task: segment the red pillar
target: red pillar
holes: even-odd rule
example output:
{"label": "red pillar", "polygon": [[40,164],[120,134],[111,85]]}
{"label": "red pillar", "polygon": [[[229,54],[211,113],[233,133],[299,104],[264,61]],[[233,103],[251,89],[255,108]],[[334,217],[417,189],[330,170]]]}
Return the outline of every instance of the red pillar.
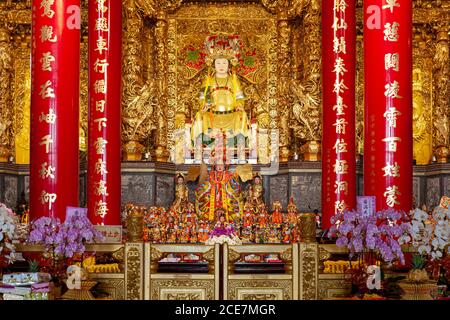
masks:
{"label": "red pillar", "polygon": [[365,141],[364,164],[364,195],[376,196],[377,210],[389,208],[404,210],[410,210],[412,206],[412,0],[365,0],[364,5],[364,49],[365,71]]}
{"label": "red pillar", "polygon": [[89,122],[88,149],[88,211],[89,217],[94,224],[111,225],[120,225],[121,187],[121,50],[122,28],[122,1],[110,0],[101,0],[99,1],[89,1]]}
{"label": "red pillar", "polygon": [[355,76],[356,54],[355,0],[332,0],[322,2],[322,48],[323,116],[322,155],[322,219],[323,229],[328,229],[330,225],[330,218],[336,213],[345,209],[354,209],[356,204],[356,166],[355,143]]}
{"label": "red pillar", "polygon": [[66,0],[52,1],[32,0],[32,74],[31,97],[31,154],[30,177],[30,213],[32,219],[44,216],[53,216],[65,220],[66,206],[78,206],[79,164],[78,156],[79,142],[79,79],[80,35],[80,0]]}

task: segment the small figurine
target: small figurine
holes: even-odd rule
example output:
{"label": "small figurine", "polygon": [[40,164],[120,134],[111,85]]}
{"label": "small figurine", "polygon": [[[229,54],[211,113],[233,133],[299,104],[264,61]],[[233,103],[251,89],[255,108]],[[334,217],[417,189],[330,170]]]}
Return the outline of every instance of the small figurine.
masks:
{"label": "small figurine", "polygon": [[202,221],[199,225],[200,226],[198,230],[198,241],[202,243],[206,242],[209,236],[209,230],[207,227],[206,223]]}
{"label": "small figurine", "polygon": [[257,218],[257,222],[258,226],[260,229],[263,229],[267,228],[268,224],[268,216],[265,210],[262,210],[259,214]]}
{"label": "small figurine", "polygon": [[268,238],[268,242],[271,243],[280,243],[279,235],[279,231],[275,228],[271,228],[269,232]]}
{"label": "small figurine", "polygon": [[160,243],[161,241],[161,231],[159,227],[157,226],[153,228],[153,243]]}
{"label": "small figurine", "polygon": [[190,243],[197,243],[198,241],[198,234],[196,230],[195,229],[191,229],[190,232]]}
{"label": "small figurine", "polygon": [[180,241],[182,243],[189,243],[190,240],[189,229],[190,228],[184,227],[181,232]]}
{"label": "small figurine", "polygon": [[252,209],[252,207],[250,203],[246,203],[244,207],[244,211],[243,220],[242,224],[243,228],[249,228],[253,227],[254,221],[254,213]]}
{"label": "small figurine", "polygon": [[283,222],[283,217],[281,212],[280,211],[282,210],[282,206],[280,201],[275,201],[273,204],[273,208],[274,212],[272,213],[271,222],[274,225],[279,227]]}
{"label": "small figurine", "polygon": [[288,244],[286,243],[290,243],[291,237],[291,231],[288,224],[284,224],[283,226],[282,233],[283,237],[282,242]]}

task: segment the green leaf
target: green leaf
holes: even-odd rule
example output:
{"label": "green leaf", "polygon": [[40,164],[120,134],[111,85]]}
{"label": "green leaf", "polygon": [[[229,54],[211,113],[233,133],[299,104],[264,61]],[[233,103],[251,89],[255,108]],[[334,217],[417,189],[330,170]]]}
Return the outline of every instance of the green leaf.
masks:
{"label": "green leaf", "polygon": [[248,56],[244,57],[244,65],[251,67],[253,67],[255,63],[255,57],[251,56]]}

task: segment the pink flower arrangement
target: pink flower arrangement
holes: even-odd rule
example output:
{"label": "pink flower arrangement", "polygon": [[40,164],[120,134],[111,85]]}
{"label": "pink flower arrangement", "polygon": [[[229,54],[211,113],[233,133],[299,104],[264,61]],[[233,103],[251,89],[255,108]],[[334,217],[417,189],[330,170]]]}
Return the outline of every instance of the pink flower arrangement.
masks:
{"label": "pink flower arrangement", "polygon": [[31,231],[28,238],[28,243],[39,244],[44,244],[47,250],[53,250],[54,253],[60,257],[71,258],[77,253],[82,254],[85,252],[85,243],[96,242],[101,242],[104,238],[102,234],[94,228],[92,224],[86,216],[82,214],[76,213],[63,223],[61,223],[59,219],[51,217],[42,217],[31,223]]}
{"label": "pink flower arrangement", "polygon": [[336,214],[332,219],[333,226],[330,229],[330,236],[337,236],[336,246],[347,247],[350,253],[351,258],[357,253],[362,253],[368,251],[376,251],[384,261],[390,263],[398,259],[403,265],[405,262],[404,255],[400,246],[410,242],[411,227],[408,216],[405,212],[389,209],[380,211],[372,215],[364,215],[360,212],[356,211],[346,211]]}

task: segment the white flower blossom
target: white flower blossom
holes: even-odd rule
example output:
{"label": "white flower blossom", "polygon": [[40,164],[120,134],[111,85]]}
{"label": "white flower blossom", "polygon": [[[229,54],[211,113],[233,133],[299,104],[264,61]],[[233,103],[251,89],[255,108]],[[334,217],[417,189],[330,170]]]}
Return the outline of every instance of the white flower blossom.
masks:
{"label": "white flower blossom", "polygon": [[420,254],[425,254],[430,255],[432,260],[439,259],[443,256],[443,252],[449,243],[450,233],[450,210],[440,207],[436,207],[433,211],[432,215],[430,216],[424,211],[417,209],[412,212],[413,219],[411,222],[411,235],[413,239],[413,246],[417,247]]}
{"label": "white flower blossom", "polygon": [[4,256],[9,264],[10,263],[14,262],[15,258],[15,248],[10,242],[13,238],[15,227],[14,215],[11,209],[8,209],[5,205],[0,203],[0,253],[4,252],[4,247],[10,251]]}

